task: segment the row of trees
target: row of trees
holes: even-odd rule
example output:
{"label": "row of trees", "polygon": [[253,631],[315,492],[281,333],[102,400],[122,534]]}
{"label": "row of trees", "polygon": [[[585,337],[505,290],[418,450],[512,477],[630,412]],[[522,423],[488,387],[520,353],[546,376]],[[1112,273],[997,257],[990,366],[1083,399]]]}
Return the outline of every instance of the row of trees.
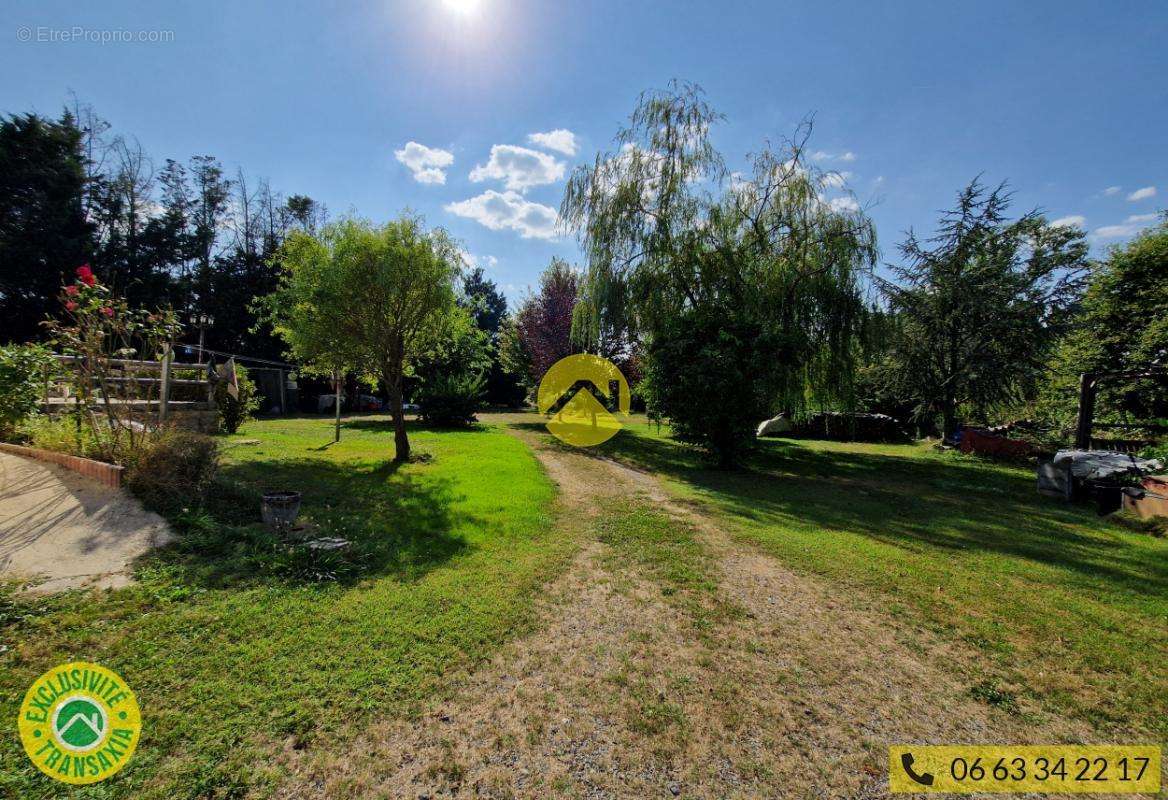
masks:
{"label": "row of trees", "polygon": [[[1036,211],[1010,219],[1008,190],[972,181],[929,239],[907,234],[898,261],[881,274],[874,225],[852,197],[827,201],[825,191],[842,187],[840,176],[821,171],[805,153],[811,127],[754,155],[748,173],[730,173],[710,134],[721,118],[693,85],[644,94],[613,148],[572,173],[560,215],[579,238],[587,261],[582,270],[555,259],[515,313],[480,269],[468,273],[455,241],[410,215],[380,226],[356,218],[327,223],[323,209],[306,197],[279,198],[260,182],[253,191],[242,174],[228,181],[215,159],[197,157],[185,166],[169,160],[157,174],[126,140],[103,138],[107,129],[85,112],[68,112],[56,123],[27,115],[0,123],[0,178],[10,190],[0,197],[0,297],[15,339],[31,335],[60,283],[60,266],[88,258],[136,305],[165,305],[215,316],[210,342],[224,349],[279,356],[286,348],[312,370],[355,374],[385,388],[395,420],[397,458],[410,454],[400,405],[412,395],[436,422],[467,421],[481,402],[519,403],[554,362],[574,352],[592,352],[617,362],[653,415],[670,419],[677,437],[701,446],[724,465],[737,462],[763,417],[817,407],[881,409],[951,433],[962,419],[984,420],[1011,411],[1063,421],[1072,414],[1076,372],[1160,363],[1168,356],[1165,286],[1168,229],[1162,226],[1096,264],[1081,229],[1051,225]],[[1103,401],[1114,414],[1166,417],[1164,382],[1148,379],[1115,388]]]}
{"label": "row of trees", "polygon": [[[823,191],[841,185],[838,176],[817,170],[804,154],[810,126],[775,148],[768,146],[754,157],[750,174],[730,174],[708,135],[720,118],[694,86],[677,85],[643,95],[628,127],[618,132],[616,149],[577,169],[568,184],[560,214],[578,234],[588,262],[582,274],[554,262],[503,336],[505,361],[534,380],[555,360],[574,351],[598,352],[635,371],[638,391],[652,413],[671,419],[676,436],[700,445],[725,465],[738,460],[758,421],[779,411],[794,414],[813,408],[874,409],[949,435],[964,421],[983,423],[1026,416],[1065,430],[1074,419],[1078,373],[1168,364],[1168,227],[1163,225],[1097,262],[1091,259],[1084,231],[1051,224],[1036,210],[1011,219],[1008,188],[971,181],[928,239],[909,232],[899,248],[901,258],[881,273],[872,223],[854,202],[827,202]],[[1147,421],[1168,417],[1168,380],[1147,377],[1111,387],[1102,402],[1107,415]]]}
{"label": "row of trees", "polygon": [[[285,258],[307,258],[316,236],[326,244],[346,230],[345,223],[329,227],[325,206],[304,195],[283,196],[239,170],[230,178],[221,163],[211,156],[196,156],[183,163],[170,159],[157,166],[133,139],[117,135],[89,108],[76,103],[55,120],[29,113],[0,120],[0,314],[6,320],[1,339],[19,343],[44,338],[43,322],[57,310],[57,294],[79,264],[89,264],[112,293],[135,307],[174,309],[189,344],[202,337],[208,348],[263,358],[284,357],[288,343],[263,318],[271,310],[262,300],[278,290]],[[524,390],[495,358],[497,338],[507,313],[505,298],[479,268],[464,274],[460,265],[452,290],[471,317],[458,346],[463,395],[499,403],[520,404]],[[433,352],[402,378],[400,389],[415,394],[435,387],[452,353],[440,358]],[[329,348],[338,331],[326,321],[310,333],[318,350]],[[306,334],[292,349],[299,354],[310,336]],[[353,353],[344,353],[345,365],[352,363]]]}
{"label": "row of trees", "polygon": [[169,158],[157,166],[133,139],[116,135],[91,109],[79,105],[53,120],[29,113],[0,120],[0,314],[5,318],[4,339],[20,342],[38,337],[41,323],[54,309],[57,294],[76,266],[89,263],[111,290],[137,307],[171,307],[183,320],[212,319],[205,332],[207,347],[265,357],[279,356],[282,347],[269,331],[257,330],[251,302],[276,288],[277,268],[271,259],[291,231],[317,231],[327,215],[323,206],[304,195],[280,196],[265,181],[249,179],[241,170],[229,177],[218,159],[200,154],[183,163]]}
{"label": "row of trees", "polygon": [[[616,361],[652,414],[669,419],[678,438],[701,446],[724,465],[739,461],[758,421],[780,411],[795,414],[813,407],[883,410],[951,434],[963,420],[983,422],[1008,413],[1041,416],[1064,425],[1073,414],[1076,372],[1164,362],[1168,354],[1165,324],[1165,229],[1092,263],[1082,230],[1049,224],[1037,210],[1010,218],[1008,190],[971,181],[928,239],[910,232],[899,247],[901,258],[880,274],[874,226],[857,204],[826,202],[824,188],[839,186],[838,176],[820,171],[805,155],[808,125],[794,138],[756,154],[749,175],[730,174],[709,136],[720,118],[694,86],[675,85],[665,92],[645,94],[611,151],[574,171],[560,213],[579,237],[588,262],[582,271],[556,258],[541,277],[538,289],[509,317],[500,297],[494,305],[458,293],[457,249],[441,231],[425,233],[417,220],[403,219],[380,228],[350,220],[321,236],[293,235],[280,260],[289,271],[280,300],[285,308],[326,309],[310,330],[312,346],[342,354],[352,341],[366,347],[342,366],[374,363],[396,409],[412,363],[415,379],[457,395],[450,383],[495,369],[505,381],[532,389],[556,360],[587,351]],[[1111,411],[1164,416],[1163,381],[1148,380],[1112,391]],[[409,450],[400,414],[396,414],[400,456]],[[306,360],[314,354],[281,329]],[[401,319],[396,308],[430,316]],[[297,287],[298,277],[310,275],[310,287]]]}

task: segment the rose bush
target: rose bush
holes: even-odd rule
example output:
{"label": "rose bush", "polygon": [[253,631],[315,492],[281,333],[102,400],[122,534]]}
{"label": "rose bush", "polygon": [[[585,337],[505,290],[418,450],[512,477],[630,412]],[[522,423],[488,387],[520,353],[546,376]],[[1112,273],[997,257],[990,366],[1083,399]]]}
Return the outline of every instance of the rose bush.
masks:
{"label": "rose bush", "polygon": [[142,447],[148,436],[147,425],[132,418],[132,402],[157,399],[158,384],[150,374],[122,361],[155,361],[182,330],[172,310],[149,312],[131,308],[99,281],[89,264],[77,268],[75,282],[63,287],[60,297],[63,309],[62,318],[46,321],[51,343],[64,357],[69,379],[77,398],[78,423],[87,425],[103,459],[118,462],[126,460],[127,454]]}

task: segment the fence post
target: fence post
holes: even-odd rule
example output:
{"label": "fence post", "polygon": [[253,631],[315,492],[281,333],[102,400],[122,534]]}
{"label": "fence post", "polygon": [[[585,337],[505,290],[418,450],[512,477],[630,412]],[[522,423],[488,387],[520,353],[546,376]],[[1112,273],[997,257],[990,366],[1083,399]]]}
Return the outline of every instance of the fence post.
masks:
{"label": "fence post", "polygon": [[173,349],[167,344],[164,349],[161,365],[159,400],[159,424],[165,422],[168,414],[168,408],[170,393],[170,383],[171,363],[173,359]]}

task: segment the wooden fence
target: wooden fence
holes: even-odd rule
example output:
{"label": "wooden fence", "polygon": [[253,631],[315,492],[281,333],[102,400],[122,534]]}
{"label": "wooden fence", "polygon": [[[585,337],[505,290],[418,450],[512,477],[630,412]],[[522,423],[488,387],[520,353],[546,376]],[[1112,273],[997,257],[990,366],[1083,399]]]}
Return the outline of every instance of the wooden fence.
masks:
{"label": "wooden fence", "polygon": [[[208,365],[175,362],[173,350],[168,350],[159,360],[109,359],[102,363],[108,368],[103,375],[87,374],[72,368],[81,361],[77,357],[60,355],[55,357],[62,369],[53,370],[46,366],[44,373],[43,407],[48,414],[63,412],[80,406],[79,391],[86,391],[95,405],[104,406],[107,402],[119,411],[143,421],[153,417],[160,423],[167,422],[178,412],[206,413],[214,410],[214,389],[207,373]],[[75,385],[79,379],[88,383],[84,388]]]}

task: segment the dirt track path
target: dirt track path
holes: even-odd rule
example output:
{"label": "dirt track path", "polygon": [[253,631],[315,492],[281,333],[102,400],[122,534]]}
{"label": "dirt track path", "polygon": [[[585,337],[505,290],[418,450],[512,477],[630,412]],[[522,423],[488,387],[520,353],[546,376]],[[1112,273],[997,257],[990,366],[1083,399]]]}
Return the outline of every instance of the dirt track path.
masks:
{"label": "dirt track path", "polygon": [[134,498],[62,468],[6,453],[0,453],[0,578],[31,581],[33,592],[43,593],[87,586],[100,588],[121,586],[129,583],[128,565],[138,556],[168,540],[171,530],[159,515],[145,511]]}
{"label": "dirt track path", "polygon": [[[560,529],[580,531],[581,548],[570,569],[548,587],[537,632],[504,648],[492,663],[474,673],[452,698],[415,720],[377,722],[339,752],[291,751],[284,755],[291,774],[278,797],[530,797],[631,798],[654,797],[879,797],[885,793],[888,743],[1071,741],[1089,733],[1058,719],[1010,715],[971,700],[967,672],[976,655],[905,626],[864,599],[842,595],[820,580],[797,574],[729,538],[714,521],[673,500],[655,478],[622,465],[550,445],[539,434],[520,432],[560,487]],[[738,611],[734,620],[703,626],[653,580],[615,558],[596,530],[628,498],[671,517],[678,530],[690,531],[705,551],[718,602]]]}

